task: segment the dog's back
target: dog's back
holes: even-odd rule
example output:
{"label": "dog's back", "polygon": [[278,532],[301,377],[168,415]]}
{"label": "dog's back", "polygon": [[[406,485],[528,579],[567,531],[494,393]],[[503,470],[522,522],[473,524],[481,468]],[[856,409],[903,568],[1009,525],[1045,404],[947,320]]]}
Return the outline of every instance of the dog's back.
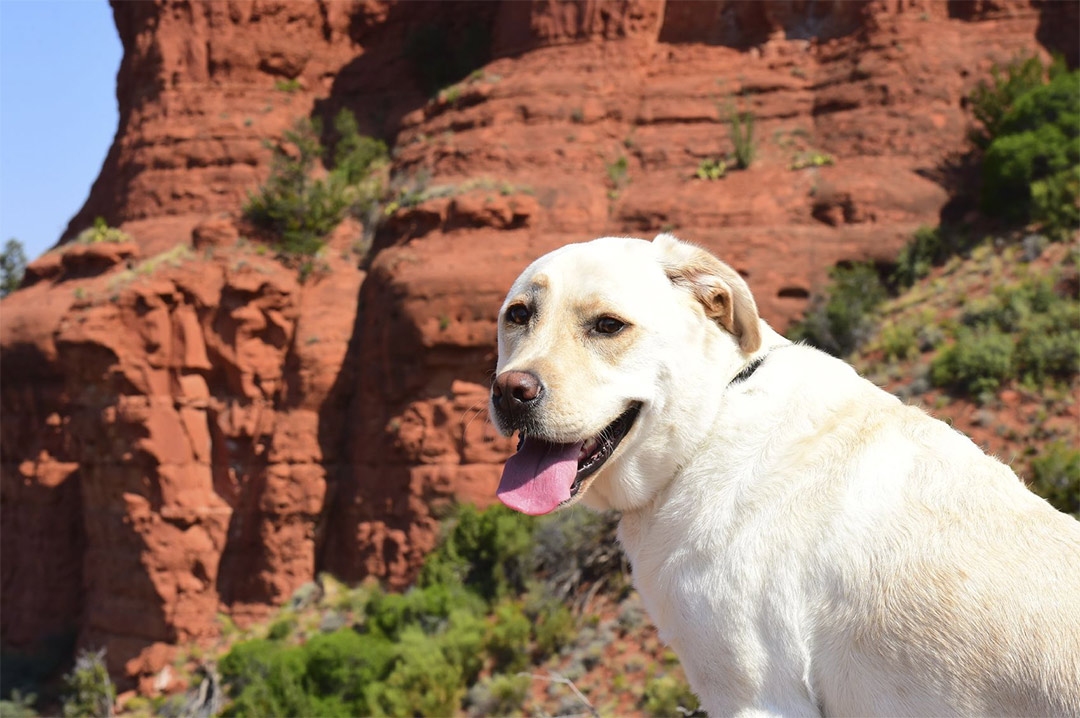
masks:
{"label": "dog's back", "polygon": [[[1080,715],[1080,524],[1029,492],[1006,466],[982,453],[968,438],[858,377],[846,364],[805,346],[777,348],[739,396],[732,396],[713,443],[669,488],[648,515],[624,518],[623,538],[634,565],[635,581],[664,636],[676,646],[693,684],[714,712],[730,713],[749,703],[782,714],[891,715]],[[725,671],[708,672],[722,654]]]}

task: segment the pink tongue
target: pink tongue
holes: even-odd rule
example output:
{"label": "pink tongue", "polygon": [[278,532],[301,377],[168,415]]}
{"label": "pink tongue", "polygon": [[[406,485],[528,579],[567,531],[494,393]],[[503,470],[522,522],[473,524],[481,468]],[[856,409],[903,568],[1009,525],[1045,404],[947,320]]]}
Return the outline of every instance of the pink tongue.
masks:
{"label": "pink tongue", "polygon": [[583,441],[572,444],[554,444],[527,437],[524,446],[506,462],[497,494],[501,501],[509,507],[526,514],[537,515],[549,513],[561,503],[570,498],[570,490],[577,472],[577,460]]}

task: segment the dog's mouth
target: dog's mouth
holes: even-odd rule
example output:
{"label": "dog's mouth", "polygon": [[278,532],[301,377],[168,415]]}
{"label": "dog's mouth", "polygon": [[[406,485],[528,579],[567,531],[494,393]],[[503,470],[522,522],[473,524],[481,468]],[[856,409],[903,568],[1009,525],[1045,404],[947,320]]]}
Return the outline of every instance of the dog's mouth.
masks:
{"label": "dog's mouth", "polygon": [[524,513],[534,515],[548,513],[575,500],[586,489],[590,478],[607,462],[630,431],[642,405],[635,402],[595,436],[573,443],[554,443],[522,432],[519,436],[518,451],[507,461],[497,493],[500,499],[508,506]]}

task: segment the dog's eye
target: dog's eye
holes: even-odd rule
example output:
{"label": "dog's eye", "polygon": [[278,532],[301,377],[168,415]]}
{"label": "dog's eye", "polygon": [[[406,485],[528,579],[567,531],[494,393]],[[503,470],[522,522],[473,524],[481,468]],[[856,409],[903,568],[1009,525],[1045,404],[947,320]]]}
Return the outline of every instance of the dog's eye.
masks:
{"label": "dog's eye", "polygon": [[602,334],[616,334],[625,327],[625,323],[613,317],[609,317],[605,316],[598,319],[595,325],[595,332]]}
{"label": "dog's eye", "polygon": [[507,309],[506,314],[506,319],[512,323],[519,325],[525,325],[528,321],[531,315],[530,309],[522,304],[515,304]]}

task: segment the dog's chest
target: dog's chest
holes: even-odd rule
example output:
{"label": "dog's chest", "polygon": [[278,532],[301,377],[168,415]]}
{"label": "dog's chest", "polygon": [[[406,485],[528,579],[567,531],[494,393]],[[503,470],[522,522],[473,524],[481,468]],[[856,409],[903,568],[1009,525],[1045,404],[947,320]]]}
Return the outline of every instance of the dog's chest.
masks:
{"label": "dog's chest", "polygon": [[735,554],[724,543],[724,531],[715,527],[709,532],[696,532],[678,523],[625,517],[620,525],[620,540],[631,562],[634,582],[646,609],[659,630],[661,639],[677,649],[687,650],[704,636],[710,636],[703,645],[711,644],[726,653],[729,649],[723,646],[731,637],[747,634],[745,606],[761,588],[761,578],[746,559]]}

